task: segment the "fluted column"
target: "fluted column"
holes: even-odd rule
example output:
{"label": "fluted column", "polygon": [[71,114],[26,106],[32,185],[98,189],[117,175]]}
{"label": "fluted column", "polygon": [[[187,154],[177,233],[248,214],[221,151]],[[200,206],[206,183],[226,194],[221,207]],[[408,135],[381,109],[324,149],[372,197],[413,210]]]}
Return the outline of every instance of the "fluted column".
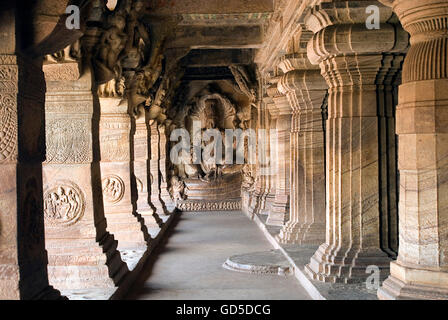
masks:
{"label": "fluted column", "polygon": [[396,123],[399,140],[399,154],[398,158],[400,174],[399,220],[399,251],[397,261],[391,263],[391,274],[378,291],[378,298],[383,299],[448,299],[448,201],[446,196],[448,191],[448,67],[448,2],[439,0],[408,0],[406,1],[387,1],[398,16],[404,28],[411,36],[411,45],[403,66],[403,83],[399,89],[399,104],[397,108]]}
{"label": "fluted column", "polygon": [[117,250],[117,242],[106,230],[106,225],[101,194],[101,179],[98,156],[93,154],[93,148],[98,149],[98,141],[93,138],[98,131],[98,113],[94,111],[94,99],[92,91],[92,76],[88,65],[84,65],[84,73],[80,74],[80,63],[65,56],[63,63],[48,62],[44,66],[47,88],[45,108],[46,134],[46,160],[43,166],[44,206],[46,247],[49,255],[48,271],[50,283],[60,290],[68,290],[105,287],[114,288],[127,270]]}
{"label": "fluted column", "polygon": [[286,96],[278,91],[274,97],[273,95],[274,104],[271,104],[270,112],[276,119],[276,128],[278,143],[276,147],[277,152],[275,161],[276,169],[275,175],[271,177],[275,178],[275,197],[272,203],[266,223],[269,225],[282,226],[289,220],[290,192],[289,170],[290,166],[289,162],[290,158],[290,143],[291,115],[292,111],[290,107],[289,102]]}
{"label": "fluted column", "polygon": [[[381,241],[380,174],[379,120],[377,85],[378,76],[383,73],[385,53],[405,50],[407,46],[407,37],[398,26],[386,23],[392,16],[391,10],[375,1],[347,1],[343,3],[334,1],[313,8],[306,20],[307,27],[315,34],[308,44],[308,56],[311,62],[320,65],[321,71],[329,87],[328,110],[328,118],[326,125],[326,241],[320,246],[305,269],[313,279],[329,282],[349,282],[366,281],[366,266],[376,265],[384,277],[389,266],[390,258],[383,250]],[[367,30],[366,25],[366,7],[372,4],[380,6],[380,29]]]}
{"label": "fluted column", "polygon": [[290,218],[280,232],[278,238],[280,242],[302,244],[308,243],[319,244],[325,240],[325,158],[323,120],[323,112],[322,108],[327,91],[327,86],[319,70],[291,70],[284,75],[279,83],[279,90],[287,95],[292,110],[291,141],[291,201]]}

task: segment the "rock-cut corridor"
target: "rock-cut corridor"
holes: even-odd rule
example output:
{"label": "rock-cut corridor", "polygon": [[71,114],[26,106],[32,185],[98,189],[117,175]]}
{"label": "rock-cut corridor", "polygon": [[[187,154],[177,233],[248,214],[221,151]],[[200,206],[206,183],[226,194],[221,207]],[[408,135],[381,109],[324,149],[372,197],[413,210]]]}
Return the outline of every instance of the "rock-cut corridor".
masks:
{"label": "rock-cut corridor", "polygon": [[219,299],[244,300],[248,299],[277,300],[310,299],[305,290],[290,276],[252,274],[232,271],[224,269],[222,265],[229,256],[253,252],[270,250],[271,246],[255,224],[250,221],[242,212],[205,212],[203,213],[184,213],[179,217],[179,221],[159,255],[151,268],[145,268],[128,298],[144,300],[165,299],[180,299],[184,300],[197,299]]}

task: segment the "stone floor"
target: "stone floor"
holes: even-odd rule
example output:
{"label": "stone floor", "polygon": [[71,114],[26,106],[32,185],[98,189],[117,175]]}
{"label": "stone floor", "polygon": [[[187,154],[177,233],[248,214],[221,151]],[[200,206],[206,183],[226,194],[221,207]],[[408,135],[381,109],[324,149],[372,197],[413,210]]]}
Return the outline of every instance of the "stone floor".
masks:
{"label": "stone floor", "polygon": [[143,270],[139,279],[128,299],[245,299],[267,299],[271,300],[300,299],[310,299],[309,295],[292,276],[250,274],[232,271],[223,268],[223,263],[231,256],[253,252],[272,250],[271,246],[257,226],[252,222],[241,212],[206,212],[204,213],[185,213],[180,216],[178,223],[153,265],[149,265]]}
{"label": "stone floor", "polygon": [[305,265],[309,263],[310,259],[319,247],[316,245],[282,245],[274,238],[280,231],[280,227],[266,225],[266,215],[255,215],[253,219],[257,225],[262,231],[272,246],[282,253],[292,266],[294,270],[294,275],[298,281],[303,286],[313,299],[318,300],[377,300],[377,295],[376,290],[371,290],[367,289],[365,283],[355,284],[329,283],[325,283],[313,280],[308,277],[304,270]]}

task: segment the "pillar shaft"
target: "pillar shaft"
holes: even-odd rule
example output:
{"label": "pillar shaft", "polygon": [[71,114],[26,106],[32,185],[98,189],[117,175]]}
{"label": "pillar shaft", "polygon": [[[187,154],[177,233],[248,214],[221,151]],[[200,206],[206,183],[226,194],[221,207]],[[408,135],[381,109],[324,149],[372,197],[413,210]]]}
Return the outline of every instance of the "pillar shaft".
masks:
{"label": "pillar shaft", "polygon": [[150,124],[150,151],[151,155],[150,162],[150,168],[151,184],[150,188],[151,196],[150,194],[151,202],[155,208],[157,214],[163,219],[163,216],[166,216],[167,211],[166,210],[165,204],[162,200],[161,196],[160,183],[161,178],[160,175],[160,135],[157,123],[158,122],[154,122]]}
{"label": "pillar shaft", "polygon": [[136,203],[137,207],[137,211],[143,218],[146,226],[149,230],[156,229],[160,229],[162,222],[158,216],[155,208],[152,204],[150,198],[150,188],[152,180],[152,177],[150,173],[150,152],[149,147],[150,133],[150,129],[145,117],[144,116],[136,120],[136,124],[134,140],[134,180],[137,197]]}
{"label": "pillar shaft", "polygon": [[275,167],[276,173],[271,177],[275,178],[275,197],[273,200],[266,223],[269,225],[282,226],[289,220],[290,194],[290,179],[289,175],[290,169],[290,141],[291,119],[291,109],[287,97],[279,92],[279,94],[273,97],[275,108],[270,110],[276,117],[276,125],[275,129],[277,133],[276,156],[274,161],[276,168]]}
{"label": "pillar shaft", "polygon": [[400,175],[399,220],[399,251],[397,261],[391,263],[391,274],[377,293],[380,299],[448,299],[448,204],[446,200],[448,169],[448,134],[447,130],[448,72],[447,55],[448,51],[448,2],[435,0],[419,1],[410,1],[390,1],[404,28],[411,36],[411,45],[403,66],[403,83],[399,89],[399,104],[397,108],[396,125],[399,138],[399,154],[398,158]]}
{"label": "pillar shaft", "polygon": [[367,30],[365,23],[365,11],[370,1],[346,1],[343,6],[336,2],[315,7],[306,22],[307,26],[315,34],[308,44],[308,57],[312,63],[319,63],[323,75],[329,87],[328,108],[328,119],[326,123],[326,240],[319,248],[305,269],[313,279],[331,282],[355,282],[367,280],[366,269],[369,265],[375,265],[380,268],[383,278],[387,272],[390,260],[389,255],[382,249],[381,234],[381,201],[380,197],[381,183],[379,174],[381,165],[379,98],[377,93],[379,88],[378,80],[388,67],[385,63],[385,53],[403,51],[407,46],[407,39],[399,27],[385,22],[389,20],[392,14],[391,10],[376,3],[380,9],[380,29]]}
{"label": "pillar shaft", "polygon": [[131,125],[131,121],[128,111],[127,101],[120,98],[100,98],[101,113],[100,122],[100,129],[101,171],[104,209],[107,221],[108,231],[112,233],[118,241],[118,249],[121,251],[126,249],[141,248],[145,248],[146,244],[141,222],[135,214],[134,207],[132,202],[131,185],[131,147],[130,143]]}
{"label": "pillar shaft", "polygon": [[291,202],[290,219],[281,231],[278,238],[282,243],[313,244],[321,244],[325,239],[325,159],[323,117],[323,112],[322,108],[327,91],[327,86],[319,70],[294,70],[286,73],[279,83],[281,90],[286,93],[292,110],[291,141]]}

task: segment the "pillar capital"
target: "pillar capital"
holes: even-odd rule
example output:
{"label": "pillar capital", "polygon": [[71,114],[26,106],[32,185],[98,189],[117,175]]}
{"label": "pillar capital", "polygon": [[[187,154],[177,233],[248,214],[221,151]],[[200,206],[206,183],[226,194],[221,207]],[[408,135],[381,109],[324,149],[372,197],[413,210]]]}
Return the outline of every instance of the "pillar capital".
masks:
{"label": "pillar capital", "polygon": [[[305,19],[305,24],[308,29],[313,31],[314,35],[308,43],[308,57],[312,64],[318,64],[325,60],[335,56],[362,54],[370,54],[386,52],[404,52],[408,46],[408,35],[400,26],[388,23],[393,13],[391,9],[374,1],[345,1],[347,2],[329,3],[324,3],[313,8]],[[374,5],[379,8],[380,18],[380,28],[369,30],[366,26],[366,20],[368,17],[366,10],[369,5]]]}
{"label": "pillar capital", "polygon": [[323,78],[319,69],[313,69],[309,70],[296,70],[290,71],[281,77],[277,85],[278,91],[283,94],[296,90],[323,90],[327,89],[327,85],[324,78]]}

